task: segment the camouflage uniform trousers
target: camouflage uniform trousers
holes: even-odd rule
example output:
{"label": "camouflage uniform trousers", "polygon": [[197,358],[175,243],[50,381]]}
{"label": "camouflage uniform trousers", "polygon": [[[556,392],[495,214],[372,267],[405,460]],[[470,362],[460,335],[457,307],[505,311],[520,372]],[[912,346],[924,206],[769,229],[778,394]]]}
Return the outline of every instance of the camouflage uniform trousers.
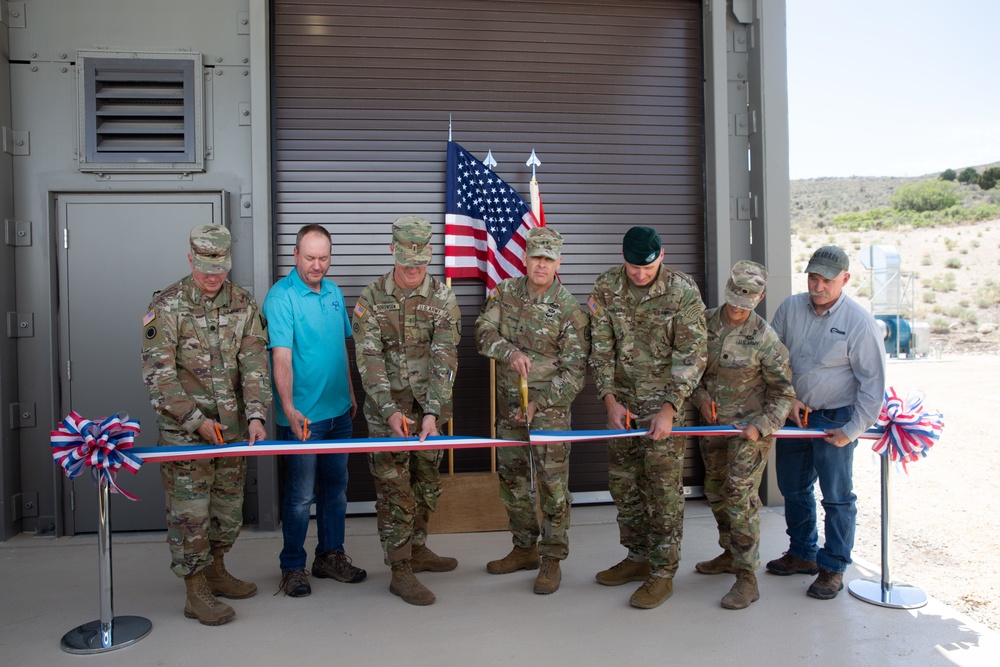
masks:
{"label": "camouflage uniform trousers", "polygon": [[656,442],[642,436],[609,440],[609,489],[617,508],[621,544],[628,549],[630,558],[634,560],[649,560],[651,576],[672,578],[678,570],[683,529],[684,497],[682,476],[685,445],[683,437],[670,437]]}
{"label": "camouflage uniform trousers", "polygon": [[773,442],[770,438],[754,441],[750,441],[737,437],[712,436],[701,438],[700,449],[706,470],[704,484],[705,492],[718,526],[720,547],[731,553],[735,569],[755,571],[759,566],[760,522],[759,511],[761,503],[758,493],[767,458]]}
{"label": "camouflage uniform trousers", "polygon": [[[544,446],[531,446],[534,459],[537,499],[533,497],[530,488],[530,464],[528,456],[529,447],[509,446],[499,447],[497,451],[501,499],[507,512],[514,545],[530,549],[537,541],[540,557],[562,560],[568,556],[568,530],[570,523],[572,496],[568,488],[569,464],[571,445],[567,443],[556,443]],[[568,410],[562,409],[562,418],[540,418],[536,413],[532,426],[539,429],[565,430],[570,427]],[[527,441],[529,435],[524,425],[498,424],[497,433],[499,438]],[[557,412],[555,408],[546,412]]]}
{"label": "camouflage uniform trousers", "polygon": [[[368,454],[369,467],[374,479],[377,494],[376,505],[378,530],[385,557],[385,563],[390,566],[410,558],[412,547],[426,545],[428,520],[436,509],[438,499],[442,491],[440,468],[444,450],[414,450],[410,451],[374,452]],[[370,437],[385,438],[394,435],[387,424],[373,424],[369,422]],[[422,415],[417,415],[416,425],[421,423]]]}
{"label": "camouflage uniform trousers", "polygon": [[171,569],[178,577],[185,577],[201,570],[212,563],[211,549],[221,548],[224,553],[229,551],[240,532],[243,519],[242,510],[247,467],[245,457],[221,457],[209,459],[197,459],[165,462],[161,464],[161,479],[166,495],[167,540],[172,558]]}

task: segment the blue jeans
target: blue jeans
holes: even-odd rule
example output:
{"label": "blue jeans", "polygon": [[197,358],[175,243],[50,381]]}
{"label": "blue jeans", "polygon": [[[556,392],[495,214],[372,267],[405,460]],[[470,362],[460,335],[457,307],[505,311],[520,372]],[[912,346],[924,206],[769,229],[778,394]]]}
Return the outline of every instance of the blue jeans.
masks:
{"label": "blue jeans", "polygon": [[[285,456],[286,470],[282,504],[282,520],[283,548],[279,556],[281,571],[304,570],[307,557],[304,545],[310,518],[310,508],[315,496],[318,539],[316,554],[328,551],[343,551],[347,503],[346,492],[348,481],[348,454],[300,454]],[[349,412],[336,418],[310,422],[308,440],[346,439],[351,437],[353,428]],[[279,440],[296,440],[291,428],[278,425],[276,434]]]}
{"label": "blue jeans", "polygon": [[[853,455],[857,444],[856,440],[843,447],[836,447],[818,438],[778,438],[776,446],[776,474],[779,489],[784,497],[787,533],[790,539],[788,553],[799,558],[816,562],[820,569],[843,573],[851,562],[851,551],[854,545],[856,522],[856,496],[853,491]],[[853,413],[853,405],[840,408],[812,411],[809,416],[808,427],[812,429],[832,429],[841,427],[849,421]],[[818,550],[817,515],[813,486],[818,478],[822,495],[822,505],[824,509],[825,545]]]}

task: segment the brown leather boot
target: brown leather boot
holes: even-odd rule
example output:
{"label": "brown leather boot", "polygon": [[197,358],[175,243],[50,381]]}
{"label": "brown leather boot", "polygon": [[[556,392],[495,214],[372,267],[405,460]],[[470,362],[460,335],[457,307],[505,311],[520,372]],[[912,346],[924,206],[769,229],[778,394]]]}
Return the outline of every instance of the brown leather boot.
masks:
{"label": "brown leather boot", "polygon": [[597,573],[596,579],[600,584],[608,586],[616,586],[635,581],[643,581],[648,577],[650,569],[648,561],[637,561],[626,558],[610,568]]}
{"label": "brown leather boot", "polygon": [[218,600],[212,593],[208,585],[203,570],[184,577],[187,593],[184,614],[187,618],[197,619],[201,624],[209,626],[216,626],[224,624],[235,618],[235,611],[228,605]]}
{"label": "brown leather boot", "polygon": [[390,592],[400,597],[406,602],[413,605],[424,606],[434,603],[436,599],[433,593],[422,584],[414,575],[409,561],[405,560],[392,565],[392,576],[390,586]]}
{"label": "brown leather boot", "polygon": [[425,545],[413,546],[410,561],[411,568],[414,573],[426,571],[435,572],[446,572],[456,569],[458,563],[456,558],[439,556],[432,551]]}
{"label": "brown leather boot", "polygon": [[642,586],[634,592],[630,599],[630,605],[637,608],[646,609],[652,609],[658,607],[672,595],[672,577],[656,577],[651,575],[647,577]]}
{"label": "brown leather boot", "polygon": [[224,562],[224,551],[220,548],[212,549],[213,562],[203,570],[204,577],[213,595],[233,599],[242,599],[254,596],[257,591],[257,587],[254,583],[241,581],[226,570]]}
{"label": "brown leather boot", "polygon": [[533,590],[535,594],[550,594],[558,590],[561,581],[560,562],[558,559],[548,558],[542,558],[538,574],[536,578]]}
{"label": "brown leather boot", "polygon": [[827,600],[835,598],[839,592],[843,587],[843,573],[830,571],[823,569],[819,569],[819,573],[815,581],[810,586],[807,591],[807,595],[818,599]]}
{"label": "brown leather boot", "polygon": [[759,599],[759,592],[757,580],[754,572],[749,570],[740,570],[736,572],[736,581],[729,592],[721,599],[721,607],[733,610],[743,609]]}
{"label": "brown leather boot", "polygon": [[537,543],[530,548],[525,548],[514,546],[511,552],[506,556],[501,559],[488,562],[486,569],[490,574],[505,574],[514,572],[522,569],[529,570],[539,569],[539,560]]}
{"label": "brown leather boot", "polygon": [[731,553],[727,550],[718,556],[710,560],[706,561],[698,562],[695,567],[696,571],[702,574],[713,575],[725,573],[736,573],[733,567],[733,561]]}

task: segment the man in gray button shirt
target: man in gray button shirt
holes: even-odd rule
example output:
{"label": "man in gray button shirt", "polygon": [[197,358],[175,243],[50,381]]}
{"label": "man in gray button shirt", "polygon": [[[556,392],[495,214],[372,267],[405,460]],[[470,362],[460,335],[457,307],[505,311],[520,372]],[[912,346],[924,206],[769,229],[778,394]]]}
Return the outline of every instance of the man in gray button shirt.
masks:
{"label": "man in gray button shirt", "polygon": [[[767,571],[780,576],[820,573],[806,593],[818,599],[833,599],[843,587],[843,573],[851,562],[857,512],[852,478],[853,456],[858,437],[874,423],[883,402],[885,375],[884,347],[875,318],[842,291],[850,278],[848,256],[839,246],[824,246],[815,251],[807,267],[808,292],[794,295],[782,301],[771,323],[789,352],[796,396],[789,419],[794,425],[825,430],[827,438],[781,438],[776,446],[776,471],[778,486],[785,499],[785,519],[790,542],[788,551],[780,558],[767,563]],[[825,516],[825,545],[818,549],[817,514],[813,489],[818,478]]]}

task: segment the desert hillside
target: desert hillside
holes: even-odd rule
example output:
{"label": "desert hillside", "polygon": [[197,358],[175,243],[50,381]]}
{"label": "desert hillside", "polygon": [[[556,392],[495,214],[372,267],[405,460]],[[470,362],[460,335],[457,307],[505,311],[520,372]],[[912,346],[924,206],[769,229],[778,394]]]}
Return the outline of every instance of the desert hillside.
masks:
{"label": "desert hillside", "polygon": [[[899,255],[904,301],[901,315],[910,322],[926,323],[930,330],[933,353],[995,353],[1000,351],[1000,217],[972,223],[946,222],[927,227],[901,226],[853,230],[845,227],[844,214],[862,215],[871,210],[892,208],[892,193],[904,185],[936,179],[936,175],[909,178],[825,178],[791,181],[791,207],[793,292],[805,290],[804,268],[813,251],[822,245],[835,244],[847,250],[852,262],[850,291],[860,301],[867,303],[871,294],[871,273],[862,266],[860,256],[872,245],[893,246]],[[996,207],[1000,202],[1000,187],[982,191],[978,186],[955,184],[964,207]]]}

